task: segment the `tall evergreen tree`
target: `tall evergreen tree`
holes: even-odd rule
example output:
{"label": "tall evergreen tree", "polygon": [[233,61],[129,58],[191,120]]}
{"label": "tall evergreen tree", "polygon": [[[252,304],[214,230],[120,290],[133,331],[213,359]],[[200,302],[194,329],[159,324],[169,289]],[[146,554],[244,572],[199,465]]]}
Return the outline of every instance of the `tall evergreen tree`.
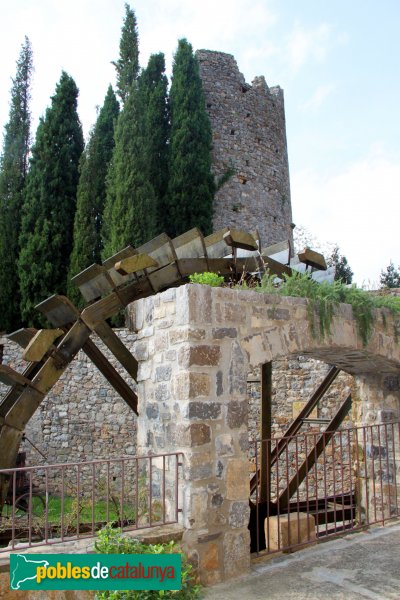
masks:
{"label": "tall evergreen tree", "polygon": [[31,45],[29,40],[26,36],[17,63],[16,75],[12,82],[9,120],[5,127],[3,151],[0,161],[0,310],[0,329],[9,331],[18,327],[20,323],[19,294],[19,281],[16,266],[19,250],[20,213],[23,201],[23,190],[27,173],[30,136],[30,113],[29,108],[31,79],[33,70]]}
{"label": "tall evergreen tree", "polygon": [[74,81],[67,73],[63,72],[52,100],[51,106],[40,121],[32,151],[31,165],[27,178],[21,228],[20,242],[21,248],[18,265],[20,274],[21,308],[23,319],[29,324],[38,321],[34,306],[52,293],[66,293],[67,275],[71,250],[77,188],[79,176],[78,165],[83,149],[83,139],[82,130],[77,111],[77,102],[78,90]]}
{"label": "tall evergreen tree", "polygon": [[137,79],[139,72],[139,59],[138,36],[137,23],[135,13],[126,2],[125,7],[125,16],[121,34],[119,50],[120,50],[120,58],[112,63],[115,67],[117,72],[117,92],[124,104],[131,88],[132,83]]}
{"label": "tall evergreen tree", "polygon": [[115,133],[115,146],[107,180],[107,196],[104,214],[102,235],[104,244],[103,257],[108,257],[129,244],[137,246],[143,243],[156,234],[156,213],[157,205],[156,196],[152,185],[147,176],[147,156],[144,150],[146,146],[144,119],[143,97],[137,85],[132,85],[132,89],[127,97],[124,107],[119,116]]}
{"label": "tall evergreen tree", "polygon": [[168,207],[168,231],[170,235],[177,235],[197,225],[206,235],[212,231],[213,198],[215,189],[214,179],[211,170],[212,159],[211,154],[212,136],[210,123],[205,107],[205,103],[198,63],[191,46],[185,38],[178,41],[178,48],[174,57],[172,83],[170,93],[171,133],[169,169],[169,182],[167,199]]}
{"label": "tall evergreen tree", "polygon": [[147,67],[142,72],[138,80],[139,91],[142,96],[144,112],[143,116],[145,132],[144,139],[145,145],[143,149],[146,155],[147,178],[152,185],[155,193],[157,204],[157,230],[159,234],[165,229],[165,199],[168,182],[168,144],[170,132],[170,123],[168,93],[168,80],[165,74],[165,59],[163,53],[151,55]]}
{"label": "tall evergreen tree", "polygon": [[106,177],[114,146],[114,126],[119,113],[119,105],[113,90],[110,84],[95,125],[91,132],[90,137],[80,162],[80,174],[77,197],[77,204],[74,225],[73,250],[71,255],[68,286],[68,294],[75,302],[80,303],[82,298],[75,286],[70,283],[70,278],[93,263],[99,261],[101,256],[102,244],[100,233],[106,196]]}

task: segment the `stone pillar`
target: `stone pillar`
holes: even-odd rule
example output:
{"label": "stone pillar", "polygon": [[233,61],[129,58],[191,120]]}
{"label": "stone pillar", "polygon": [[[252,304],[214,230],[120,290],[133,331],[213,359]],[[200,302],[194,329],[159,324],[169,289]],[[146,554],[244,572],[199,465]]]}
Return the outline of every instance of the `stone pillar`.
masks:
{"label": "stone pillar", "polygon": [[249,508],[249,487],[247,405],[246,397],[247,359],[238,341],[238,328],[246,316],[235,303],[225,303],[222,313],[217,304],[212,308],[211,295],[212,289],[207,286],[183,286],[137,302],[131,311],[139,335],[133,352],[139,361],[138,384],[139,407],[138,428],[138,454],[161,453],[181,451],[185,454],[180,483],[181,521],[185,529],[184,538],[185,550],[198,566],[201,581],[208,586],[248,571],[250,563]]}
{"label": "stone pillar", "polygon": [[355,426],[364,426],[364,429],[358,430],[358,456],[355,452],[355,465],[358,469],[358,497],[360,518],[362,522],[384,521],[397,513],[397,499],[400,495],[400,433],[399,426],[390,424],[399,420],[400,412],[400,382],[398,376],[391,374],[381,374],[371,373],[355,377],[356,395],[353,407]]}

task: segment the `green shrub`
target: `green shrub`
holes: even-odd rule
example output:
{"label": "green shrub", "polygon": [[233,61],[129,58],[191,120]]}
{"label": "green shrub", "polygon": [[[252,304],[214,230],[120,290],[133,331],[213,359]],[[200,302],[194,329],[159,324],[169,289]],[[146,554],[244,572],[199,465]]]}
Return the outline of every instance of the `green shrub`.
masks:
{"label": "green shrub", "polygon": [[[276,284],[276,276],[267,272],[264,276],[260,285],[256,290],[260,292],[285,296],[302,297],[308,299],[308,316],[312,333],[315,338],[318,334],[322,337],[331,332],[331,325],[335,310],[339,303],[346,303],[352,306],[353,314],[357,324],[358,332],[364,345],[368,343],[372,330],[374,317],[373,308],[386,308],[395,314],[400,314],[400,298],[390,297],[374,296],[359,288],[354,285],[348,286],[339,281],[335,281],[331,284],[327,282],[317,283],[308,275],[294,271],[290,276],[285,274],[282,283]],[[317,325],[315,319],[317,315],[318,321]]]}
{"label": "green shrub", "polygon": [[187,558],[181,551],[179,547],[174,541],[166,544],[151,544],[147,545],[136,539],[124,536],[121,529],[113,529],[109,524],[97,534],[98,538],[95,543],[95,548],[98,553],[105,554],[163,554],[182,553],[181,590],[153,590],[105,591],[97,592],[96,596],[96,600],[151,600],[162,599],[167,600],[171,599],[176,600],[193,600],[200,597],[201,587],[196,583],[192,572],[193,569]]}
{"label": "green shrub", "polygon": [[195,273],[189,276],[190,283],[196,283],[201,284],[208,285],[212,287],[220,287],[224,281],[224,277],[212,272],[206,272],[202,273]]}

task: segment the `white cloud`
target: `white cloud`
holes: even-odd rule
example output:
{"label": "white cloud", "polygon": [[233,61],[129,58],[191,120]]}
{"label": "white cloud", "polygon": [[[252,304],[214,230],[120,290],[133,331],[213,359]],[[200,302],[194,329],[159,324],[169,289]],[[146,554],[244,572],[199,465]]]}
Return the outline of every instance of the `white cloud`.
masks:
{"label": "white cloud", "polygon": [[355,273],[355,279],[359,285],[378,285],[380,273],[389,263],[391,258],[396,264],[400,264],[400,251],[398,230],[400,219],[400,162],[381,153],[375,152],[351,164],[341,172],[323,177],[312,169],[292,173],[291,183],[294,220],[304,225],[322,242],[328,241],[338,243],[343,254],[348,258],[350,265]]}
{"label": "white cloud", "polygon": [[331,94],[337,87],[333,84],[325,84],[317,87],[317,88],[310,98],[302,105],[302,109],[308,109],[315,110],[319,108],[323,103]]}
{"label": "white cloud", "polygon": [[306,29],[297,22],[292,32],[287,36],[287,57],[290,65],[294,70],[298,70],[302,66],[311,59],[318,62],[323,62],[327,54],[328,48],[332,41],[331,36],[331,27],[325,23],[320,24],[316,29]]}

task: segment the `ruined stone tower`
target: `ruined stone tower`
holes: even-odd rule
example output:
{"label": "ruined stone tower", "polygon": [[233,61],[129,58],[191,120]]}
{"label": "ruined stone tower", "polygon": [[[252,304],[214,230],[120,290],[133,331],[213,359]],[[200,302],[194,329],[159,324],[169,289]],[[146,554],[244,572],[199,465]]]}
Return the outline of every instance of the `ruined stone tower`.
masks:
{"label": "ruined stone tower", "polygon": [[292,240],[292,217],[283,91],[279,86],[269,88],[263,76],[255,78],[251,85],[246,83],[233,56],[225,53],[199,49],[197,53],[204,90],[207,110],[210,117],[213,133],[213,168],[218,181],[231,171],[231,175],[216,194],[214,220],[214,230],[227,226],[253,231],[258,229],[263,247],[287,239]]}

